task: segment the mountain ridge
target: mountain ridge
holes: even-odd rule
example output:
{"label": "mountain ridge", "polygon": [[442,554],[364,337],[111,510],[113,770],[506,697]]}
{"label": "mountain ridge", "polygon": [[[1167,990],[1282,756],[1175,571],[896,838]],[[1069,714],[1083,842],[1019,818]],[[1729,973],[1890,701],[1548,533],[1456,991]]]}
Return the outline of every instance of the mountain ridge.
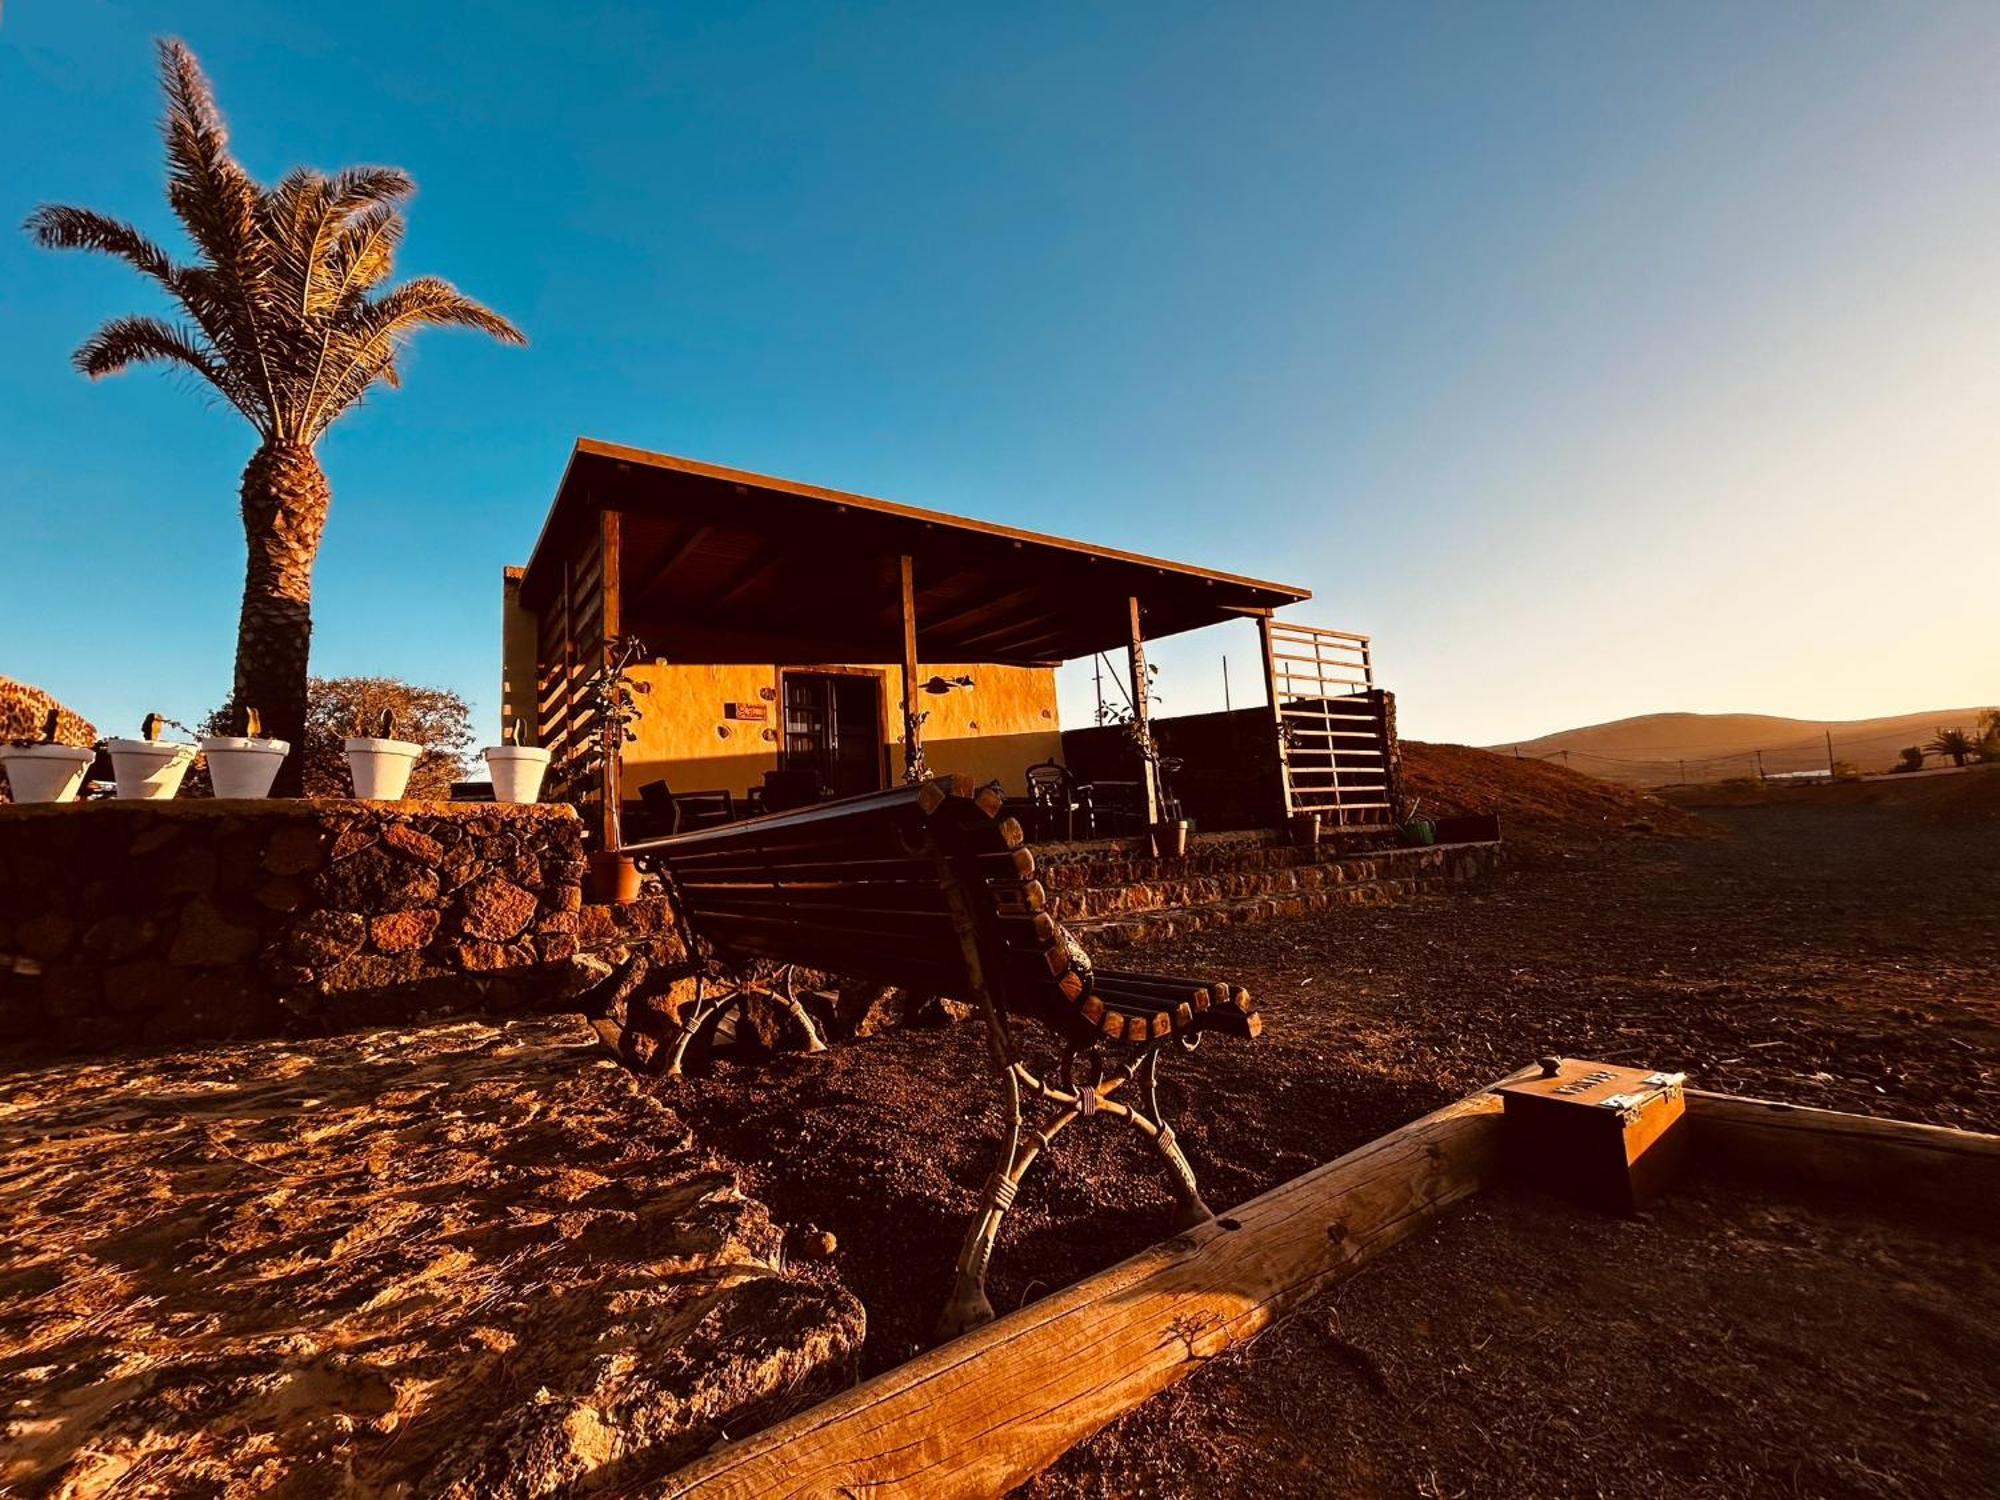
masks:
{"label": "mountain ridge", "polygon": [[1826,769],[1830,758],[1869,771],[1889,770],[1905,746],[1927,744],[1941,727],[1974,727],[1981,708],[1972,706],[1845,720],[1795,718],[1770,714],[1672,711],[1638,715],[1483,747],[1494,752],[1557,761],[1601,778],[1634,786],[1657,786]]}

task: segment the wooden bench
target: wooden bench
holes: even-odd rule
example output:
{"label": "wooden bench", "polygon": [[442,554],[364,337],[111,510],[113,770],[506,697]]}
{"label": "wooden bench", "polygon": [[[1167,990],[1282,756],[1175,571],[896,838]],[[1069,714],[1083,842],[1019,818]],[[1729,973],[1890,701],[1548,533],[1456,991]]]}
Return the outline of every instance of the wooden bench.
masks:
{"label": "wooden bench", "polygon": [[[1166,1163],[1177,1204],[1176,1233],[1211,1218],[1156,1097],[1161,1052],[1173,1044],[1190,1050],[1211,1030],[1253,1039],[1262,1027],[1246,990],[1226,981],[1098,968],[1054,915],[1017,821],[1000,815],[1002,794],[958,776],[942,778],[629,846],[626,851],[661,873],[695,943],[718,958],[773,960],[970,999],[985,1021],[992,1063],[1007,1105],[1001,1155],[961,1249],[954,1289],[939,1328],[947,1337],[993,1317],[983,1284],[999,1226],[1035,1158],[1071,1122],[1093,1116],[1122,1120],[1150,1139]],[[1039,1024],[1058,1044],[1054,1074],[1038,1073],[1024,1061],[1008,1016]],[[681,1047],[741,994],[697,1004],[684,1023]],[[1031,1128],[1025,1105],[1030,1099],[1048,1107],[1041,1125]],[[810,1020],[793,1000],[794,1012],[816,1044]]]}

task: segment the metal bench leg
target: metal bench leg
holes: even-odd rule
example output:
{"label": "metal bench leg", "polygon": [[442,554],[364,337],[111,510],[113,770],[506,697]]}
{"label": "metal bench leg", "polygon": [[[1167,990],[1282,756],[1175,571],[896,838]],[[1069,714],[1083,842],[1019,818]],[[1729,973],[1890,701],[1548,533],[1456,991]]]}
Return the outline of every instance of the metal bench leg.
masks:
{"label": "metal bench leg", "polygon": [[674,1078],[682,1077],[684,1060],[697,1034],[718,1020],[724,1009],[743,998],[740,990],[717,1000],[703,1001],[707,977],[697,973],[695,1000],[674,1044],[664,1076]]}
{"label": "metal bench leg", "polygon": [[795,966],[788,965],[785,970],[782,993],[771,996],[785,1009],[805,1035],[807,1053],[819,1053],[827,1050],[827,1046],[810,1014],[795,994]]}
{"label": "metal bench leg", "polygon": [[698,975],[696,1001],[676,1040],[664,1076],[682,1077],[684,1061],[699,1033],[712,1030],[726,1011],[741,1004],[754,995],[772,1000],[787,1012],[806,1037],[806,1053],[825,1053],[827,1046],[810,1014],[793,992],[791,972],[788,968],[783,993],[756,986],[740,986],[720,998],[704,1004],[702,997],[704,978]]}
{"label": "metal bench leg", "polygon": [[1000,1236],[1000,1224],[1020,1187],[1020,1179],[1033,1161],[1041,1138],[1022,1161],[1022,1109],[1020,1105],[1020,1076],[1014,1072],[1014,1049],[1006,1037],[1006,1024],[990,1000],[983,1000],[980,1009],[986,1016],[986,1038],[1006,1101],[1006,1134],[993,1172],[980,1196],[980,1207],[958,1251],[958,1275],[952,1284],[952,1299],[944,1305],[944,1316],[938,1319],[938,1339],[953,1338],[994,1318],[994,1305],[986,1299],[986,1268],[994,1256],[994,1240]]}
{"label": "metal bench leg", "polygon": [[1171,1226],[1174,1233],[1183,1233],[1210,1221],[1215,1217],[1201,1198],[1193,1170],[1179,1147],[1171,1127],[1161,1117],[1157,1097],[1157,1071],[1159,1051],[1155,1048],[1146,1053],[1135,1074],[1144,1103],[1144,1112],[1128,1104],[1127,1119],[1149,1137],[1167,1165],[1178,1207]]}

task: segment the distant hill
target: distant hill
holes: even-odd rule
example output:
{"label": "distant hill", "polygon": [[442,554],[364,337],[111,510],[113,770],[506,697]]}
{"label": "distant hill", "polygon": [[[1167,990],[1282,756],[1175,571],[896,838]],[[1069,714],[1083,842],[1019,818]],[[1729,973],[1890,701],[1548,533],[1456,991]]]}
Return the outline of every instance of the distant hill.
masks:
{"label": "distant hill", "polygon": [[1534,739],[1487,747],[1495,752],[1549,760],[1624,785],[1648,787],[1707,782],[1758,774],[1760,756],[1765,774],[1826,769],[1827,735],[1831,734],[1834,757],[1868,771],[1888,770],[1904,747],[1928,742],[1940,727],[1973,727],[1980,709],[1966,706],[1855,721],[1818,721],[1752,714],[1657,713],[1559,732]]}
{"label": "distant hill", "polygon": [[1404,790],[1414,809],[1423,814],[1492,813],[1500,815],[1503,838],[1518,851],[1538,853],[1637,837],[1701,838],[1712,832],[1701,820],[1649,794],[1589,777],[1553,763],[1453,745],[1429,744],[1405,740],[1401,744]]}

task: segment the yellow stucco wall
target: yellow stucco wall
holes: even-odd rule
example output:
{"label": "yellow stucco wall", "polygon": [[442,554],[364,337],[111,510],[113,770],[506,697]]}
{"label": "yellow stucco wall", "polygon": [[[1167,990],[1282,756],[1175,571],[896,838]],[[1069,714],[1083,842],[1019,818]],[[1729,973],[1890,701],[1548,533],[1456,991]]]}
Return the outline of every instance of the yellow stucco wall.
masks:
{"label": "yellow stucco wall", "polygon": [[[723,789],[741,797],[778,765],[782,669],[771,666],[708,666],[678,663],[635,668],[632,677],[651,686],[641,698],[642,716],[623,760],[622,795],[633,800],[644,783],[663,778],[676,792]],[[1026,767],[1061,755],[1053,669],[925,663],[919,677],[971,675],[974,688],[941,696],[920,695],[929,716],[922,729],[927,760],[932,771],[964,773],[982,782],[997,780],[1011,793],[1024,793]],[[873,663],[862,669],[880,676],[886,726],[883,785],[894,785],[902,769],[901,668]],[[730,720],[725,706],[731,703],[762,704],[769,715],[763,722]]]}
{"label": "yellow stucco wall", "polygon": [[[626,747],[620,783],[624,799],[636,799],[640,785],[664,778],[675,791],[726,789],[741,798],[778,764],[782,668],[768,666],[674,664],[636,667],[632,677],[647,684],[635,741]],[[1024,794],[1027,765],[1062,758],[1054,670],[983,664],[925,664],[919,677],[970,675],[975,687],[945,695],[919,695],[930,716],[922,727],[927,759],[932,771],[966,773],[982,783],[997,780],[1009,793]],[[537,743],[535,715],[536,623],[533,614],[519,605],[519,570],[509,568],[503,586],[502,725],[521,717],[524,743]],[[902,772],[901,670],[896,665],[876,664],[861,669],[880,676],[885,733],[882,785],[895,785]],[[762,723],[728,719],[727,703],[764,704],[768,716]]]}

